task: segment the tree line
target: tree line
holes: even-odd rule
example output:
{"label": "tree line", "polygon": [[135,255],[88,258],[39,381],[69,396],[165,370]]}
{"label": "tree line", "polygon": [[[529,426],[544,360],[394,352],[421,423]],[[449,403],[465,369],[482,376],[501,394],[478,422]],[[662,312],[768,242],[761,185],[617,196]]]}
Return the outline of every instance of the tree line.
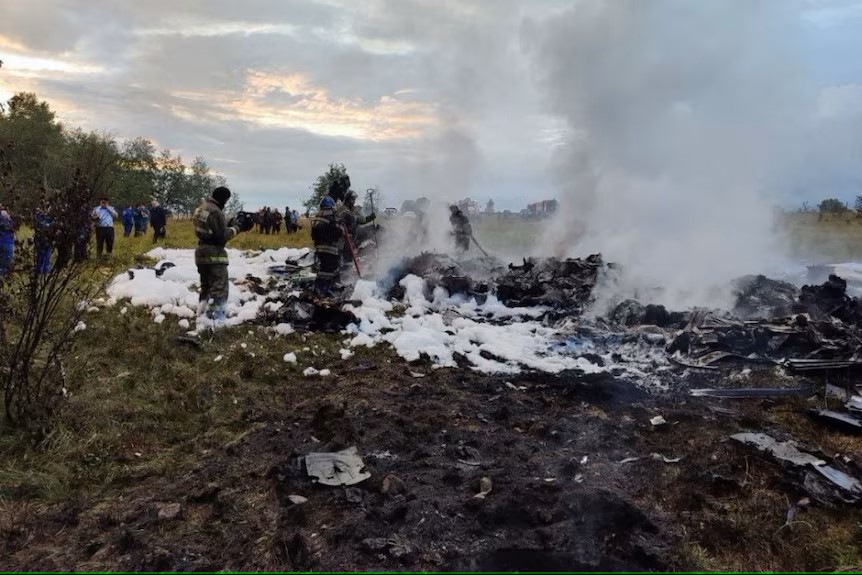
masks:
{"label": "tree line", "polygon": [[[0,106],[0,158],[7,171],[14,175],[0,191],[0,200],[16,211],[30,212],[45,190],[62,189],[73,175],[70,170],[99,172],[100,177],[95,178],[98,188],[91,190],[93,197],[108,196],[116,206],[146,204],[153,198],[170,212],[177,214],[189,214],[216,186],[227,185],[224,176],[213,173],[205,158],[198,156],[188,165],[169,149],[158,150],[150,140],[141,137],[120,141],[108,132],[90,131],[69,127],[60,122],[48,103],[40,100],[34,93],[21,92],[14,95],[5,106]],[[234,194],[234,208],[240,203]]]}
{"label": "tree line", "polygon": [[[816,210],[822,216],[828,214],[845,214],[854,211],[862,215],[862,195],[856,196],[854,204],[852,208],[846,203],[836,198],[827,198],[818,203]],[[808,202],[803,202],[800,212],[811,212],[815,211]]]}

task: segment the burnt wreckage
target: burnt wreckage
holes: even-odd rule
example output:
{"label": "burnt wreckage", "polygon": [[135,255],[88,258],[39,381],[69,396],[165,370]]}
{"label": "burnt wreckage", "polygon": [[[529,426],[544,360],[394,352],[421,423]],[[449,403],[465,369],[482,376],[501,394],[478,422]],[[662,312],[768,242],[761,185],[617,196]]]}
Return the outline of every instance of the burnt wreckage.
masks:
{"label": "burnt wreckage", "polygon": [[[583,259],[527,259],[508,265],[490,256],[458,261],[444,254],[424,253],[396,263],[379,283],[391,301],[405,300],[405,290],[400,280],[411,274],[425,279],[428,298],[440,286],[451,295],[460,294],[481,304],[492,294],[507,306],[540,309],[542,323],[559,331],[561,348],[604,368],[606,377],[628,377],[637,386],[639,379],[661,380],[664,389],[710,401],[726,399],[808,397],[825,392],[828,377],[831,391],[845,406],[845,411],[809,410],[806,414],[842,433],[860,433],[862,402],[852,375],[862,367],[862,300],[848,296],[846,281],[832,274],[821,284],[801,287],[760,276],[746,276],[734,282],[735,306],[727,311],[697,308],[686,311],[670,311],[663,306],[627,299],[613,306],[603,318],[587,313],[601,289],[610,289],[623,271],[596,254]],[[247,278],[259,289],[269,291],[268,302],[260,312],[259,321],[266,324],[291,323],[296,329],[338,331],[358,320],[344,305],[348,298],[319,299],[310,292],[312,257],[307,256],[272,269],[279,274],[265,289],[257,279]],[[800,488],[824,503],[862,501],[862,471],[847,459],[834,458],[827,463],[822,457],[803,470],[796,461],[790,466]],[[781,460],[793,438],[741,433],[735,440]],[[739,374],[766,373],[770,387],[744,387],[747,378]]]}
{"label": "burnt wreckage", "polygon": [[[797,288],[789,283],[758,276],[745,276],[734,283],[736,302],[730,311],[697,308],[686,311],[671,311],[660,305],[643,304],[631,298],[618,303],[602,318],[585,319],[584,312],[592,305],[604,279],[609,287],[622,271],[617,265],[605,263],[599,253],[585,258],[524,259],[520,264],[505,264],[490,256],[458,261],[444,254],[425,253],[399,261],[380,282],[390,300],[400,300],[406,295],[400,281],[409,274],[424,278],[429,296],[439,286],[452,295],[461,294],[483,303],[491,293],[508,307],[541,307],[543,320],[553,328],[576,321],[597,325],[618,333],[644,326],[655,326],[664,332],[667,353],[697,367],[709,367],[720,361],[715,353],[730,354],[724,357],[784,365],[797,371],[813,371],[862,366],[862,300],[848,296],[846,281],[832,274],[824,284]],[[268,295],[267,303],[279,304],[277,311],[265,304],[260,315],[261,323],[288,322],[306,330],[350,324],[352,315],[339,309],[350,297],[320,298],[311,294],[313,253],[302,257],[271,268],[274,275],[265,286],[259,278],[249,277],[244,280],[255,292]],[[311,321],[326,316],[335,317],[333,321]],[[341,293],[352,293],[347,284]]]}
{"label": "burnt wreckage", "polygon": [[[833,274],[821,285],[801,287],[760,276],[745,276],[734,283],[736,302],[730,312],[698,308],[686,311],[671,311],[660,305],[644,304],[630,298],[617,304],[602,318],[584,318],[585,311],[594,303],[596,292],[612,284],[622,271],[617,265],[605,263],[599,253],[585,258],[524,259],[520,264],[504,264],[491,256],[460,261],[443,254],[423,253],[395,264],[380,282],[390,300],[402,300],[405,294],[400,281],[409,274],[424,278],[429,295],[439,286],[452,295],[461,294],[482,303],[492,293],[507,307],[541,307],[543,321],[552,327],[571,326],[573,321],[580,322],[595,332],[598,328],[620,334],[645,326],[660,328],[663,338],[647,338],[654,344],[667,342],[666,351],[684,365],[708,369],[725,358],[783,365],[793,370],[808,372],[862,366],[862,300],[847,296],[847,282]],[[352,315],[339,309],[349,298],[318,298],[311,294],[313,254],[271,268],[277,276],[265,288],[257,278],[246,279],[258,293],[269,293],[268,303],[280,304],[275,312],[272,306],[263,306],[260,319],[262,323],[289,322],[303,329],[342,328],[353,320]],[[352,289],[347,285],[342,293],[349,294]]]}

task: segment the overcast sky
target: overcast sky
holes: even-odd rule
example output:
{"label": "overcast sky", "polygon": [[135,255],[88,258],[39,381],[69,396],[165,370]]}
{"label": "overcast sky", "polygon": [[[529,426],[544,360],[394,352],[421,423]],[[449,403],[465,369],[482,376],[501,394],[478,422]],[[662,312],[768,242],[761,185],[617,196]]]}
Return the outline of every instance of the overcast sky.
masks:
{"label": "overcast sky", "polygon": [[[142,135],[188,159],[202,154],[249,206],[297,204],[329,162],[344,162],[358,191],[380,185],[388,206],[416,196],[493,198],[500,208],[521,209],[528,201],[556,197],[568,162],[559,160],[567,145],[598,125],[571,112],[564,100],[582,97],[580,80],[628,91],[626,106],[638,106],[639,70],[612,69],[620,60],[607,57],[601,44],[581,43],[570,65],[588,68],[594,57],[582,50],[595,49],[600,75],[572,69],[573,86],[551,86],[546,73],[567,76],[567,59],[548,52],[558,45],[543,38],[594,32],[578,23],[585,6],[632,5],[628,0],[492,0],[471,2],[467,0],[0,0],[0,99],[21,90],[33,91],[51,103],[66,123],[113,132],[119,139]],[[759,98],[764,90],[803,86],[798,93],[817,94],[810,107],[793,107],[810,141],[818,142],[817,168],[780,181],[782,202],[821,198],[825,188],[848,199],[862,188],[862,0],[780,0],[781,17],[794,21],[772,27],[770,19],[759,18],[753,32],[793,57],[791,84],[761,82],[740,97]],[[677,114],[698,114],[697,95],[660,94],[646,102],[651,115],[669,110]],[[705,48],[693,51],[683,70],[697,70],[699,87],[709,85],[710,58],[746,58],[726,51],[714,54]],[[638,0],[644,7],[663,5],[662,19],[647,20],[660,27],[673,17],[674,0]],[[744,26],[749,6],[780,5],[773,0],[747,0],[728,21]],[[695,29],[686,36],[688,43],[715,42]],[[763,61],[765,78],[778,73],[769,61]],[[606,82],[617,73],[630,75],[627,81]],[[688,7],[723,3],[688,0]],[[615,137],[599,143],[624,148]],[[656,48],[655,58],[677,58]],[[618,94],[606,93],[612,106]],[[654,89],[655,77],[642,84]],[[639,43],[626,39],[635,52]]]}

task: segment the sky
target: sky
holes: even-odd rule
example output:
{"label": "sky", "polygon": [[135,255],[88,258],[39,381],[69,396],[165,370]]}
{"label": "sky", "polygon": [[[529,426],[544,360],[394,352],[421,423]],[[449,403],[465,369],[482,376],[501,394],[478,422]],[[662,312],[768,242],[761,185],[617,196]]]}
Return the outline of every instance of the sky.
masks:
{"label": "sky", "polygon": [[[669,0],[242,0],[0,0],[0,100],[20,91],[33,91],[51,103],[65,123],[112,132],[119,139],[143,136],[190,159],[202,154],[250,207],[297,205],[330,162],[345,163],[357,192],[378,185],[388,206],[422,195],[449,200],[469,196],[483,204],[492,197],[499,209],[519,210],[531,201],[558,197],[590,202],[589,194],[571,196],[572,181],[589,188],[599,172],[633,192],[619,196],[621,202],[654,192],[668,173],[695,187],[699,181],[675,165],[682,161],[719,177],[741,164],[741,173],[730,185],[764,192],[772,203],[791,205],[832,195],[852,200],[862,187],[862,0],[736,0],[701,2]],[[694,136],[718,139],[709,149],[688,145]]]}

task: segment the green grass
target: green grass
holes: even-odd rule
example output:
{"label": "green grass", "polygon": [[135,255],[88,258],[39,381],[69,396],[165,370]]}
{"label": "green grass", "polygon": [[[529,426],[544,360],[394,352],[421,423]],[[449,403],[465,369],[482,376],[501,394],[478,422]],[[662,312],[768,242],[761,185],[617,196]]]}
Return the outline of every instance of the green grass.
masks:
{"label": "green grass", "polygon": [[548,222],[540,220],[524,220],[519,218],[505,219],[494,217],[484,217],[476,220],[473,225],[474,235],[485,250],[493,253],[506,252],[522,252],[527,251],[537,243]]}
{"label": "green grass", "polygon": [[[88,329],[77,335],[74,349],[67,365],[70,385],[68,402],[50,434],[40,441],[7,427],[0,435],[0,500],[30,500],[50,503],[103,494],[113,488],[121,488],[141,477],[168,473],[184,467],[202,451],[221,446],[249,428],[248,413],[256,410],[289,409],[278,405],[278,388],[291,378],[300,377],[305,366],[339,362],[340,337],[324,335],[273,337],[262,328],[249,326],[217,333],[212,340],[205,340],[201,350],[177,344],[175,337],[185,333],[172,319],[159,326],[144,309],[132,308],[124,316],[107,309],[87,316]],[[286,364],[281,357],[290,350],[300,357],[298,364]],[[301,351],[310,346],[318,355]]]}
{"label": "green grass", "polygon": [[[119,266],[128,265],[138,260],[144,254],[156,246],[171,248],[189,248],[197,245],[197,239],[194,233],[193,223],[189,220],[170,221],[167,227],[166,238],[153,246],[151,231],[147,236],[123,238],[121,227],[117,227],[113,258],[113,264]],[[283,247],[301,247],[311,245],[311,241],[308,222],[301,221],[302,229],[296,234],[261,234],[255,231],[241,233],[228,243],[228,247],[242,250],[275,249]]]}
{"label": "green grass", "polygon": [[[296,335],[274,339],[261,328],[248,327],[217,334],[201,351],[177,345],[175,337],[184,333],[173,318],[159,327],[143,308],[131,308],[125,316],[109,309],[85,316],[88,329],[76,335],[72,352],[66,363],[70,396],[51,433],[41,440],[0,424],[0,499],[22,499],[46,502],[64,501],[125,484],[141,474],[160,473],[181,467],[192,455],[209,446],[221,444],[246,427],[239,406],[272,404],[273,386],[282,382],[285,375],[300,375],[302,368],[282,362],[284,353],[309,346]],[[106,280],[136,264],[149,262],[144,254],[153,248],[152,236],[122,238],[122,229],[117,225],[113,256],[97,261],[93,244],[90,261],[96,269],[96,281]],[[228,246],[244,250],[310,246],[308,222],[300,222],[303,227],[298,234],[265,235],[254,232],[241,233]],[[197,243],[191,221],[169,221],[166,238],[156,245],[171,248],[191,248]],[[338,358],[338,339],[312,335],[311,340],[331,358]],[[253,363],[269,367],[254,370],[256,377],[244,379],[240,375],[252,363],[250,353],[256,354]],[[21,240],[33,233],[23,228],[16,235]],[[217,363],[213,361],[219,353],[225,358]]]}

